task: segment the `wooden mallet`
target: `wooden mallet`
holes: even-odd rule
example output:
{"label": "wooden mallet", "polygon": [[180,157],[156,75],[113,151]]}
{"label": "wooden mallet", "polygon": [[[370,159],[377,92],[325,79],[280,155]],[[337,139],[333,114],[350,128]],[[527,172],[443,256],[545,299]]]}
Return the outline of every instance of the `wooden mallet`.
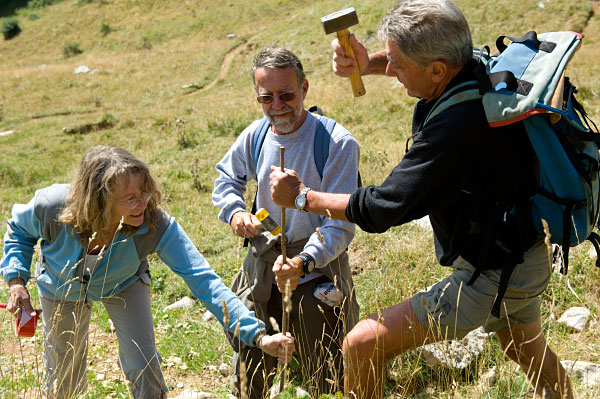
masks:
{"label": "wooden mallet", "polygon": [[363,96],[366,92],[360,73],[360,72],[354,51],[350,43],[349,38],[349,34],[348,27],[358,24],[358,20],[355,8],[351,7],[330,14],[321,18],[326,34],[336,32],[340,45],[346,50],[346,55],[353,58],[357,69],[351,74],[350,79],[354,97]]}

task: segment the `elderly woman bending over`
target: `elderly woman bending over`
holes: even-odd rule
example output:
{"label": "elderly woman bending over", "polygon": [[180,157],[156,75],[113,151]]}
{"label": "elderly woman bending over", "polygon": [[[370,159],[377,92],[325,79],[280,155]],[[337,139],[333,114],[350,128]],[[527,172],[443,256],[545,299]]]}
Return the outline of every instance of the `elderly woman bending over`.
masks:
{"label": "elderly woman bending over", "polygon": [[[58,184],[38,190],[28,204],[15,204],[7,226],[0,272],[10,287],[9,310],[15,312],[22,308],[29,312],[33,311],[26,285],[29,278],[34,247],[41,238],[41,253],[35,274],[41,304],[44,330],[44,374],[42,389],[48,397],[67,398],[83,392],[87,389],[86,371],[89,324],[93,302],[101,301],[114,325],[119,343],[119,361],[135,398],[166,398],[167,387],[160,369],[160,355],[156,350],[150,299],[150,283],[147,256],[154,252],[177,274],[181,276],[194,294],[219,320],[228,330],[234,331],[239,323],[239,337],[244,343],[256,346],[283,362],[290,361],[293,338],[280,335],[266,336],[264,324],[255,317],[222,282],[193,244],[179,224],[160,207],[161,193],[147,166],[124,149],[118,147],[98,146],[90,150],[83,158],[72,185]],[[224,317],[223,300],[230,316]]]}

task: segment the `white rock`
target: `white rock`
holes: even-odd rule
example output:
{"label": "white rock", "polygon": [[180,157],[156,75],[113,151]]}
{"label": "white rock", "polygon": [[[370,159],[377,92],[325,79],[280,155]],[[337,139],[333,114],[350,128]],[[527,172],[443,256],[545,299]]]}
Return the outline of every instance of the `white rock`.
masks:
{"label": "white rock", "polygon": [[218,368],[219,373],[224,376],[230,376],[233,372],[231,366],[228,365],[224,363],[222,363]]}
{"label": "white rock", "polygon": [[178,364],[176,365],[181,364],[183,358],[175,356],[170,356],[166,361],[167,363]]}
{"label": "white rock", "polygon": [[188,310],[192,309],[195,304],[195,301],[191,298],[187,296],[184,296],[183,298],[177,301],[172,304],[165,307],[164,309],[165,313],[167,311],[177,310],[181,309]]}
{"label": "white rock", "polygon": [[485,332],[482,327],[471,332],[461,340],[443,341],[421,347],[421,350],[425,360],[431,366],[439,366],[447,368],[464,369],[469,365],[472,359],[482,351],[485,341],[490,334]]}
{"label": "white rock", "polygon": [[204,313],[203,318],[203,322],[207,322],[211,320],[216,319],[216,318],[213,313],[208,310]]}
{"label": "white rock", "polygon": [[0,132],[0,136],[5,136],[13,134],[14,132],[13,130],[10,130],[6,131]]}
{"label": "white rock", "polygon": [[210,393],[203,392],[192,390],[186,389],[178,396],[172,399],[211,399],[215,397],[215,395]]}
{"label": "white rock", "polygon": [[93,69],[88,73],[91,74],[92,74],[92,75],[100,72],[100,69],[96,68],[94,69]]}
{"label": "white rock", "polygon": [[97,381],[101,381],[104,380],[105,376],[105,374],[99,373],[97,374],[96,374],[95,378]]}
{"label": "white rock", "polygon": [[497,380],[497,371],[496,366],[495,366],[490,369],[481,375],[479,379],[481,385],[488,387],[496,384]]}
{"label": "white rock", "polygon": [[301,387],[297,387],[296,390],[296,397],[299,398],[308,397],[308,392],[302,388]]}
{"label": "white rock", "polygon": [[569,327],[574,329],[578,331],[583,331],[586,327],[591,314],[589,310],[583,307],[571,307],[559,318],[558,322],[565,324]]}
{"label": "white rock", "polygon": [[538,2],[537,5],[539,8],[545,8],[545,4],[542,2]]}
{"label": "white rock", "polygon": [[237,37],[237,35],[233,33],[231,33],[227,35],[228,40],[229,39],[232,39]]}
{"label": "white rock", "polygon": [[580,380],[581,384],[585,385],[589,387],[595,387],[600,386],[600,365],[592,363],[580,361],[575,361],[565,360],[560,362],[570,375],[575,374]]}
{"label": "white rock", "polygon": [[74,74],[84,74],[90,72],[90,68],[88,66],[84,65],[81,65],[74,69],[73,75]]}
{"label": "white rock", "polygon": [[415,220],[412,223],[418,226],[422,229],[426,231],[433,231],[430,221],[429,216],[425,216],[425,217]]}
{"label": "white rock", "polygon": [[179,390],[180,389],[184,387],[184,384],[180,382],[181,383],[177,383],[176,386]]}

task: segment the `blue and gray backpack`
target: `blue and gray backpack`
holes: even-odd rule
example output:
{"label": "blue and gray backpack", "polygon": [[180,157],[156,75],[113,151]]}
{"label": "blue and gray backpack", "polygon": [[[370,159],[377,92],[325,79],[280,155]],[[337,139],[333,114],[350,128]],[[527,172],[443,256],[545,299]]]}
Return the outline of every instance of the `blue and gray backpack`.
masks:
{"label": "blue and gray backpack", "polygon": [[[598,222],[600,186],[599,168],[600,162],[598,147],[600,135],[596,126],[587,115],[584,108],[574,97],[577,90],[565,75],[566,66],[581,43],[582,35],[572,32],[551,32],[538,35],[532,31],[521,37],[500,36],[496,42],[499,53],[490,57],[488,46],[474,52],[480,61],[476,72],[477,80],[463,83],[452,88],[439,98],[426,118],[425,123],[440,112],[457,104],[468,101],[482,101],[490,127],[503,126],[522,121],[536,156],[539,169],[538,190],[529,200],[530,211],[537,234],[542,237],[549,237],[550,242],[563,247],[563,274],[567,273],[569,249],[587,240],[591,241],[598,255],[600,251],[600,236],[593,231]],[[501,301],[516,263],[502,268],[499,292],[492,309],[492,315],[499,318]],[[469,284],[480,274],[477,270]],[[596,259],[596,266],[600,267],[600,259]],[[505,39],[509,39],[511,44],[505,45]]]}

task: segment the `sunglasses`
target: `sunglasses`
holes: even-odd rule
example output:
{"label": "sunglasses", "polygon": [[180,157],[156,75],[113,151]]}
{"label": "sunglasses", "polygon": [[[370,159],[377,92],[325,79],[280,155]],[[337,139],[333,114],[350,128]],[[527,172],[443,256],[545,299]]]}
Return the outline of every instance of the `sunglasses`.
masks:
{"label": "sunglasses", "polygon": [[[296,94],[293,92],[282,92],[284,93],[279,93],[277,96],[281,102],[288,102],[292,101],[296,98]],[[256,97],[258,103],[265,104],[269,104],[273,102],[274,95],[273,94],[269,94],[267,95],[260,95]]]}
{"label": "sunglasses", "polygon": [[125,201],[115,201],[119,204],[131,210],[132,210],[138,207],[140,203],[147,203],[153,195],[150,193],[143,193],[141,197],[139,198],[135,198]]}

